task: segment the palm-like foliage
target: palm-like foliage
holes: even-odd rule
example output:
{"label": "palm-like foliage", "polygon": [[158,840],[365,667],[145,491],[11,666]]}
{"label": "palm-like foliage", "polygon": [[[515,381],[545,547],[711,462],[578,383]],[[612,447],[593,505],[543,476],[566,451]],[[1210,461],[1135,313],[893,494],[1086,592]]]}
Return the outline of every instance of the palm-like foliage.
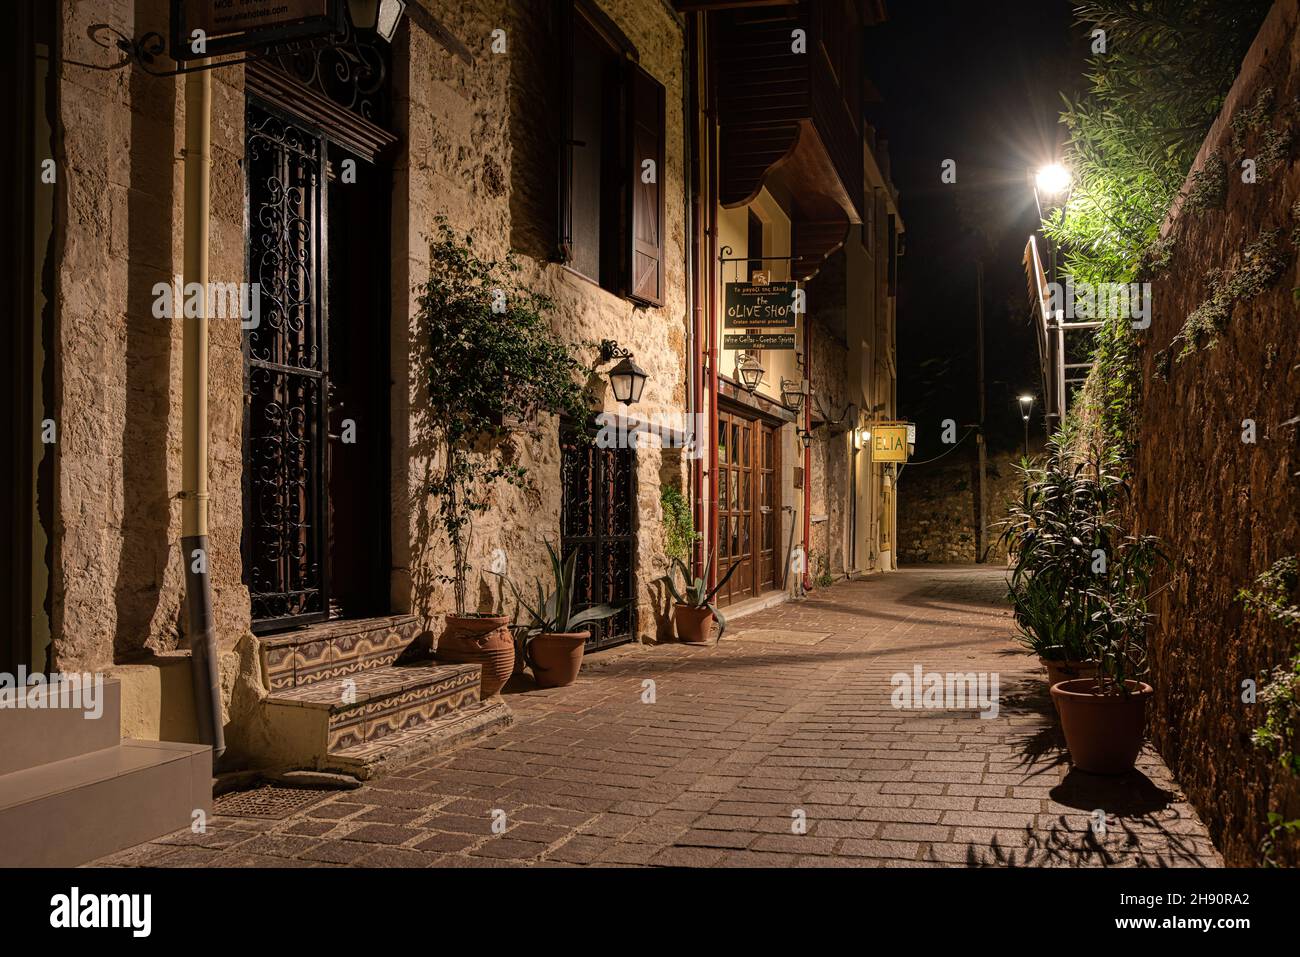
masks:
{"label": "palm-like foliage", "polygon": [[536,601],[527,601],[510,579],[503,574],[497,573],[509,586],[517,601],[516,620],[520,609],[528,615],[528,623],[513,626],[523,659],[532,667],[537,667],[528,652],[530,643],[542,634],[567,634],[579,631],[583,626],[609,618],[623,610],[627,603],[613,604],[604,603],[575,611],[577,552],[563,560],[548,540],[546,546],[551,566],[554,587],[548,594],[542,581],[535,581]]}
{"label": "palm-like foliage", "polygon": [[1128,535],[1120,523],[1126,488],[1118,473],[1116,456],[1099,452],[1087,459],[1074,456],[1059,441],[1054,441],[1041,465],[1022,468],[1025,479],[1019,500],[1013,503],[1001,537],[1015,557],[1008,588],[1020,641],[1045,660],[1097,660],[1105,693],[1123,689],[1125,681],[1145,671],[1144,641],[1151,576],[1161,556],[1155,538]]}
{"label": "palm-like foliage", "polygon": [[740,566],[739,562],[733,564],[718,582],[710,589],[707,584],[713,557],[708,557],[705,561],[701,577],[692,577],[686,564],[679,558],[673,558],[673,566],[680,573],[682,581],[682,590],[678,590],[671,573],[662,577],[657,580],[665,585],[677,603],[694,608],[708,608],[718,623],[717,642],[721,639],[726,627],[726,619],[713,602],[716,595],[725,585]]}

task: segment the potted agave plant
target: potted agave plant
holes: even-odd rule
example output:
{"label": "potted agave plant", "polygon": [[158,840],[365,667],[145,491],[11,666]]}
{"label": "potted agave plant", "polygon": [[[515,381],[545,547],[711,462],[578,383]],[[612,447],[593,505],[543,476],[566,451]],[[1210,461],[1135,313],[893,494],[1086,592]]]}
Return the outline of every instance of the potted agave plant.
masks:
{"label": "potted agave plant", "polygon": [[549,541],[546,545],[554,580],[554,589],[546,595],[541,581],[536,582],[536,602],[532,604],[526,601],[509,579],[502,575],[514,594],[520,608],[529,618],[529,623],[515,626],[517,648],[521,659],[532,669],[537,685],[543,688],[563,687],[572,684],[580,671],[586,642],[591,632],[582,626],[609,618],[621,611],[625,605],[601,604],[575,611],[576,552],[563,562]]}
{"label": "potted agave plant", "polygon": [[681,642],[695,644],[705,644],[709,641],[712,623],[715,619],[718,624],[717,639],[719,643],[726,627],[726,619],[712,601],[740,565],[739,561],[732,565],[721,579],[710,589],[707,584],[712,558],[706,559],[701,577],[692,577],[685,563],[679,558],[674,557],[673,566],[681,574],[682,590],[678,590],[671,574],[663,576],[658,580],[666,586],[675,601],[673,617],[676,634]]}
{"label": "potted agave plant", "polygon": [[[478,664],[481,668],[483,699],[497,693],[512,674],[516,649],[507,618],[497,611],[469,608],[470,555],[474,519],[488,509],[498,483],[529,489],[532,479],[520,461],[507,424],[543,414],[586,415],[588,397],[580,382],[584,369],[567,345],[550,329],[554,302],[524,285],[518,261],[488,259],[475,250],[472,239],[457,236],[442,216],[431,241],[429,278],[419,288],[420,355],[429,396],[422,428],[427,429],[439,450],[438,467],[428,483],[427,493],[437,502],[436,519],[450,550],[450,562],[437,579],[451,588],[454,607],[437,642],[436,657],[441,661]],[[504,313],[495,306],[498,300],[505,303]]]}

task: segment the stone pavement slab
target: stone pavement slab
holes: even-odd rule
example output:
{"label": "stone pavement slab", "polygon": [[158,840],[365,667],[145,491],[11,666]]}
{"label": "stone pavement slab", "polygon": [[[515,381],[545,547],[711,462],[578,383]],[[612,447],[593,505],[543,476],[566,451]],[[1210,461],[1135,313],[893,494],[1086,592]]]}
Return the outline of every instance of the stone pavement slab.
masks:
{"label": "stone pavement slab", "polygon": [[[1159,757],[1146,748],[1135,773],[1114,780],[1071,771],[1038,663],[1013,641],[1002,568],[929,565],[833,586],[802,602],[779,605],[733,623],[734,636],[715,647],[660,646],[592,663],[572,687],[507,695],[517,720],[511,728],[472,747],[413,764],[274,822],[215,817],[203,835],[180,832],[97,862],[123,866],[457,866],[606,865],[769,867],[798,866],[1220,866],[1221,859]],[[982,717],[977,701],[954,707],[895,709],[892,676],[913,674],[923,672],[998,675],[997,716]],[[817,642],[773,640],[780,634],[819,636]]]}

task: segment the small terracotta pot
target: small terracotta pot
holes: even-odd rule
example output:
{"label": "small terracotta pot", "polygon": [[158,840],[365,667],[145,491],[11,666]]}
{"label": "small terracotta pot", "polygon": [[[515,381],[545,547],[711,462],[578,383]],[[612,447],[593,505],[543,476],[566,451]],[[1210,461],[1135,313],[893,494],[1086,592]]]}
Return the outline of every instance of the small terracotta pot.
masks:
{"label": "small terracotta pot", "polygon": [[515,647],[506,617],[464,617],[448,615],[443,633],[438,640],[435,658],[442,662],[479,664],[481,668],[481,685],[480,696],[483,701],[498,693],[511,676],[514,665]]}
{"label": "small terracotta pot", "polygon": [[699,607],[678,603],[674,607],[674,625],[678,640],[685,643],[698,644],[708,644],[712,637],[713,614],[708,607]]}
{"label": "small terracotta pot", "polygon": [[1126,695],[1098,695],[1096,678],[1082,678],[1060,682],[1052,686],[1051,695],[1056,702],[1072,763],[1076,769],[1103,775],[1118,775],[1132,770],[1143,743],[1146,705],[1154,690],[1149,684],[1130,680],[1125,683],[1130,692]]}
{"label": "small terracotta pot", "polygon": [[581,668],[585,643],[591,634],[588,630],[574,633],[542,633],[528,644],[528,653],[533,663],[534,678],[539,688],[566,687],[574,682]]}

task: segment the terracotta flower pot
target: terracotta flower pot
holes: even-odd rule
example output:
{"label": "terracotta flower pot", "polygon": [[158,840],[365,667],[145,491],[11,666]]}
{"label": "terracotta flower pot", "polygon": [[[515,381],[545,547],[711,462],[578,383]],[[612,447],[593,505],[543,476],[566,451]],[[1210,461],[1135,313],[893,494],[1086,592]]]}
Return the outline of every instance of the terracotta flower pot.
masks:
{"label": "terracotta flower pot", "polygon": [[694,644],[707,644],[712,638],[713,613],[706,607],[702,608],[679,603],[674,605],[674,626],[679,641]]}
{"label": "terracotta flower pot", "polygon": [[511,676],[514,665],[515,647],[506,617],[464,617],[449,615],[443,632],[438,640],[435,658],[442,662],[479,664],[481,668],[481,699],[485,700],[498,693]]}
{"label": "terracotta flower pot", "polygon": [[534,677],[538,686],[542,688],[564,687],[573,684],[581,668],[585,643],[590,635],[589,630],[571,633],[543,633],[528,644],[528,653],[533,663]]}
{"label": "terracotta flower pot", "polygon": [[1154,690],[1149,684],[1130,680],[1126,684],[1128,695],[1098,695],[1095,677],[1062,681],[1052,686],[1051,694],[1056,704],[1074,768],[1096,774],[1116,775],[1132,770],[1143,743],[1146,705]]}
{"label": "terracotta flower pot", "polygon": [[1097,665],[1095,661],[1052,660],[1041,657],[1037,658],[1047,672],[1049,687],[1064,681],[1085,678],[1095,678],[1097,673]]}

